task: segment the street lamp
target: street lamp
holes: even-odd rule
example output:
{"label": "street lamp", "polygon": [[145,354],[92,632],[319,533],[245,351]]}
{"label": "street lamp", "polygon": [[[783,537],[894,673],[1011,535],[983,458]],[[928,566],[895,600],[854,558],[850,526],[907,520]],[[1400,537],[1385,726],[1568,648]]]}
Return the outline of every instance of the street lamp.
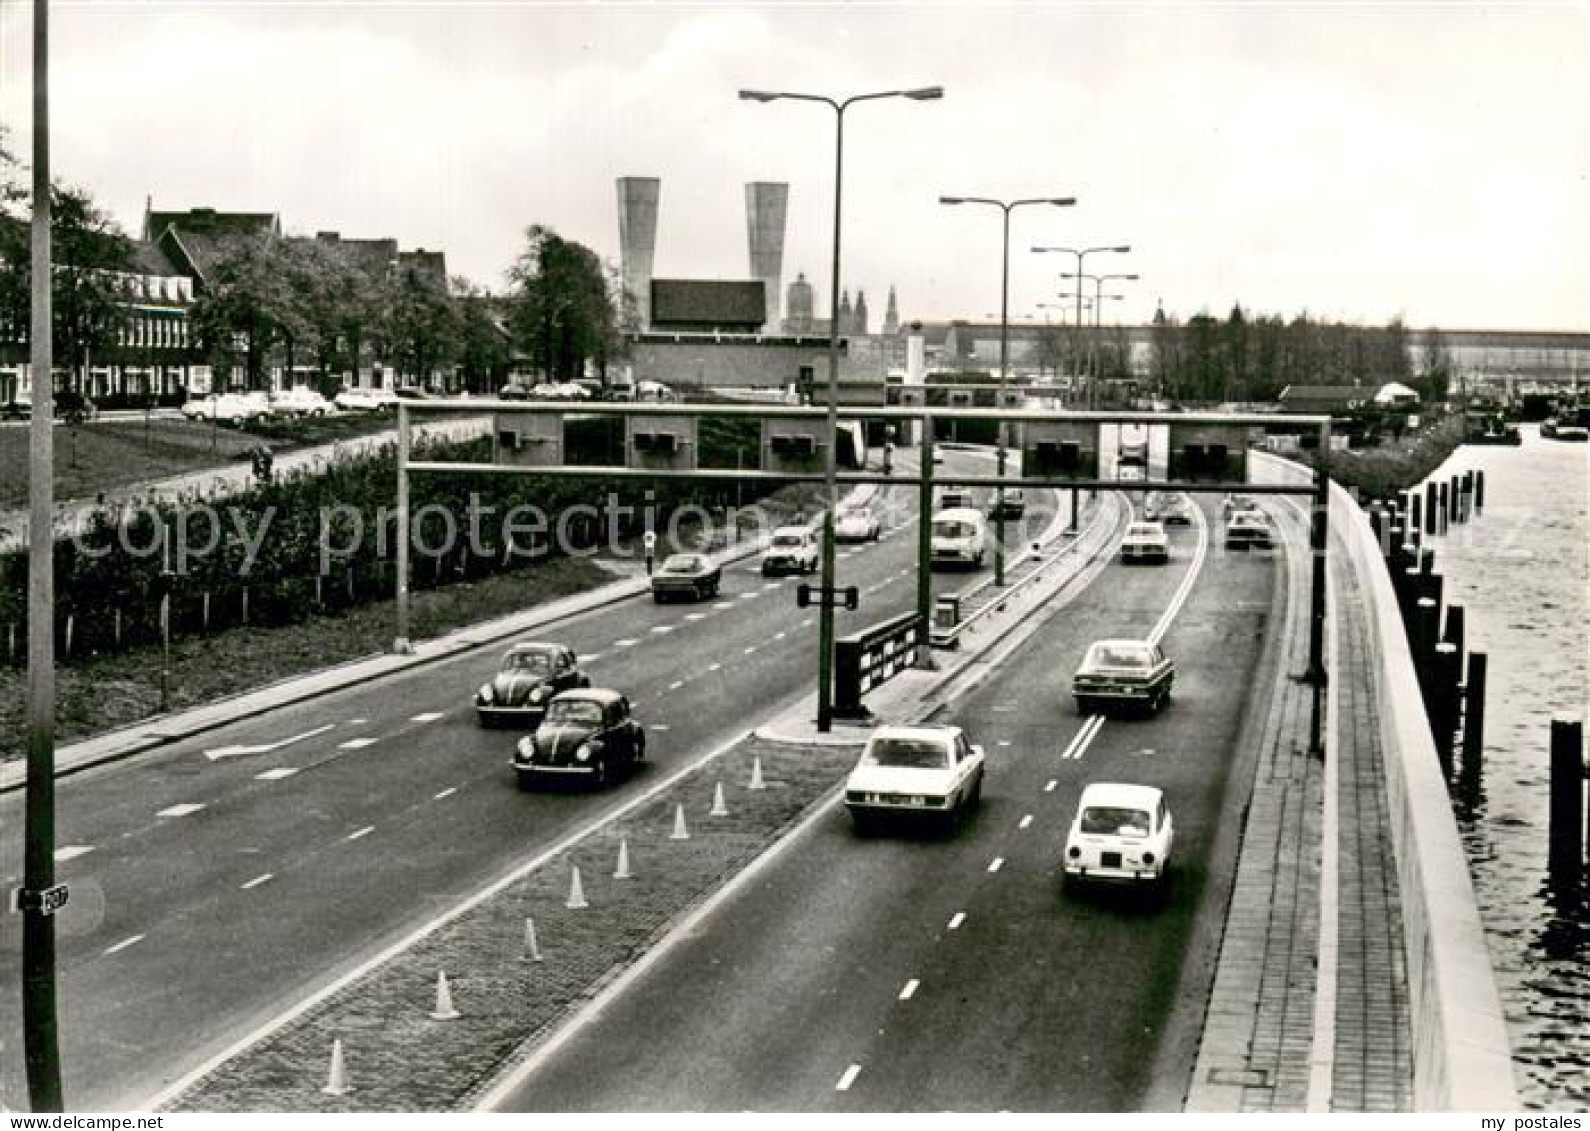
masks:
{"label": "street lamp", "polygon": [[1136,274],[1119,273],[1098,275],[1086,274],[1078,276],[1074,273],[1061,273],[1061,278],[1078,278],[1079,290],[1082,285],[1081,280],[1091,280],[1095,286],[1095,300],[1093,304],[1093,341],[1090,345],[1090,381],[1097,382],[1099,365],[1096,344],[1102,324],[1102,302],[1107,299],[1123,299],[1120,295],[1102,295],[1102,288],[1105,281],[1116,280],[1136,281],[1141,277]]}
{"label": "street lamp", "polygon": [[937,100],[943,97],[942,85],[909,89],[866,93],[839,100],[824,95],[741,89],[740,99],[765,103],[783,99],[819,103],[830,107],[836,114],[833,247],[831,273],[829,334],[829,379],[827,399],[827,452],[825,462],[825,488],[829,499],[823,522],[819,613],[818,732],[827,733],[832,727],[835,553],[834,518],[838,503],[836,472],[840,259],[842,219],[844,112],[857,102],[899,97],[917,101]]}
{"label": "street lamp", "polygon": [[[1008,370],[1008,312],[1010,215],[1015,208],[1030,205],[1045,205],[1067,207],[1075,204],[1075,197],[1029,198],[1007,201],[989,198],[940,195],[940,203],[945,205],[980,204],[999,208],[1002,213],[1002,266],[1000,336],[999,408],[1005,409],[1005,392]],[[995,586],[1004,586],[1004,502],[1003,483],[1007,458],[1005,424],[1001,418],[997,435],[997,478],[1001,481],[996,487],[994,510],[996,529],[995,560]]]}
{"label": "street lamp", "polygon": [[[1076,257],[1076,276],[1082,276],[1085,257],[1090,254],[1103,252],[1126,253],[1131,251],[1130,245],[1107,245],[1077,249],[1061,247],[1041,247],[1035,246],[1031,250],[1036,253],[1054,252],[1071,254]],[[1078,328],[1082,327],[1082,301],[1081,286],[1079,281],[1077,296],[1076,315]],[[1089,392],[1089,402],[1091,406],[1096,403],[1096,393],[1090,383]],[[1081,374],[1079,366],[1078,376],[1079,382]]]}

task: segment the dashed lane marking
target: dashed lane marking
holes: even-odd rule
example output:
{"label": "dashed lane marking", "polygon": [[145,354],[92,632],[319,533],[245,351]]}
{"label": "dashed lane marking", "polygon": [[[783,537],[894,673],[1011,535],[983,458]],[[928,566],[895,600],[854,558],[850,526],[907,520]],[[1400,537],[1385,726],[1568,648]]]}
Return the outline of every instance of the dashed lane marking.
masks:
{"label": "dashed lane marking", "polygon": [[363,725],[367,724],[368,720],[367,718],[360,717],[358,718],[349,719],[349,725]]}
{"label": "dashed lane marking", "polygon": [[676,690],[683,686],[683,680],[676,680],[669,684],[668,691]]}
{"label": "dashed lane marking", "polygon": [[752,655],[758,650],[757,646],[749,646],[743,649],[743,655]]}
{"label": "dashed lane marking", "polygon": [[740,594],[740,600],[744,601],[757,599],[761,594],[755,591],[751,591]]}
{"label": "dashed lane marking", "polygon": [[707,672],[716,672],[722,669],[722,665],[720,662],[715,662],[707,667]]}
{"label": "dashed lane marking", "polygon": [[1018,824],[1018,828],[1024,830],[1030,826],[1033,820],[1033,816],[1029,814],[1024,816]]}
{"label": "dashed lane marking", "polygon": [[299,772],[297,767],[279,767],[256,774],[256,780],[275,781],[292,776]]}
{"label": "dashed lane marking", "polygon": [[157,812],[157,817],[181,817],[189,815],[204,809],[206,805],[202,803],[181,803]]}
{"label": "dashed lane marking", "polygon": [[615,647],[626,648],[637,646],[640,642],[638,639],[630,638],[622,639],[615,642]]}
{"label": "dashed lane marking", "polygon": [[444,712],[423,712],[410,717],[410,721],[420,723],[426,723],[439,720],[444,716]]}
{"label": "dashed lane marking", "polygon": [[782,581],[771,581],[764,583],[762,588],[765,590],[779,589],[785,583]]}
{"label": "dashed lane marking", "polygon": [[988,866],[987,871],[990,873],[998,872],[1004,863],[1003,857],[995,857]]}
{"label": "dashed lane marking", "polygon": [[591,663],[601,658],[602,654],[598,653],[589,653],[585,654],[579,654],[577,658],[580,663]]}
{"label": "dashed lane marking", "polygon": [[861,1070],[860,1064],[852,1064],[845,1071],[839,1080],[836,1086],[836,1091],[844,1092],[849,1090]]}
{"label": "dashed lane marking", "polygon": [[241,885],[241,890],[249,890],[268,882],[274,878],[274,873],[265,873]]}
{"label": "dashed lane marking", "polygon": [[105,949],[101,954],[108,956],[130,947],[143,940],[146,936],[143,934],[139,934],[127,938]]}
{"label": "dashed lane marking", "polygon": [[87,845],[66,845],[54,851],[54,860],[58,863],[67,861],[87,854],[94,851],[94,847]]}
{"label": "dashed lane marking", "polygon": [[670,730],[670,724],[652,724],[649,729],[653,731],[666,732]]}
{"label": "dashed lane marking", "polygon": [[800,627],[804,628],[809,627],[814,623],[814,618],[808,617],[800,622]]}
{"label": "dashed lane marking", "polygon": [[1044,792],[1048,793],[1053,792],[1056,788],[1057,784],[1057,780],[1049,780],[1044,787]]}
{"label": "dashed lane marking", "polygon": [[434,800],[442,800],[456,793],[458,787],[450,787],[432,796]]}
{"label": "dashed lane marking", "polygon": [[953,931],[958,929],[966,919],[965,912],[957,912],[948,922],[947,929]]}
{"label": "dashed lane marking", "polygon": [[731,601],[722,601],[715,603],[712,607],[716,610],[729,610],[735,607]]}
{"label": "dashed lane marking", "polygon": [[909,979],[900,992],[898,999],[902,1001],[910,1000],[914,995],[919,986],[919,980],[915,979]]}
{"label": "dashed lane marking", "polygon": [[366,826],[349,834],[346,838],[349,841],[360,839],[374,831],[375,826]]}
{"label": "dashed lane marking", "polygon": [[788,634],[784,630],[774,635],[773,640],[778,641],[786,639]]}
{"label": "dashed lane marking", "polygon": [[368,737],[361,737],[339,744],[339,749],[350,750],[355,750],[367,747],[376,743],[376,739]]}
{"label": "dashed lane marking", "polygon": [[997,740],[997,746],[1002,747],[1008,747],[1012,744],[1010,740]]}
{"label": "dashed lane marking", "polygon": [[693,612],[691,613],[685,614],[685,620],[694,622],[705,619],[708,614],[700,612]]}
{"label": "dashed lane marking", "polygon": [[663,635],[674,631],[674,626],[670,625],[661,625],[650,628],[650,632],[654,634]]}

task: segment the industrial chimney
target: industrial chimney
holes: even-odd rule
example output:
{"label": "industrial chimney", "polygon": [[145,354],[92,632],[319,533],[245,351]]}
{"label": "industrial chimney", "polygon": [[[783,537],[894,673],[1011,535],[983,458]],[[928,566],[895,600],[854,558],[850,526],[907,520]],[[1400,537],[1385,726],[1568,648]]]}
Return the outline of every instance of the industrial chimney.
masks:
{"label": "industrial chimney", "polygon": [[745,185],[746,209],[751,276],[763,282],[765,307],[764,329],[776,332],[780,324],[780,310],[782,260],[788,193],[788,183],[752,182]]}
{"label": "industrial chimney", "polygon": [[621,266],[623,284],[634,303],[636,331],[643,331],[651,327],[650,293],[655,253],[660,179],[647,177],[624,177],[617,180]]}

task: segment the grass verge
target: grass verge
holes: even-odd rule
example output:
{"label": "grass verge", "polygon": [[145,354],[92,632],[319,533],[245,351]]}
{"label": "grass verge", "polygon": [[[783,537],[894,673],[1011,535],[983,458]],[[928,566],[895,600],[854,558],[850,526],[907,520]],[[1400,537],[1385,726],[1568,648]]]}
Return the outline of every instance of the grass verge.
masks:
{"label": "grass verge", "polygon": [[[1418,484],[1443,463],[1463,439],[1464,423],[1462,414],[1452,414],[1414,436],[1372,448],[1354,449],[1330,453],[1329,469],[1331,477],[1346,488],[1356,488],[1363,498],[1392,499],[1400,492]],[[1304,452],[1301,459],[1313,467],[1317,462],[1316,452]]]}

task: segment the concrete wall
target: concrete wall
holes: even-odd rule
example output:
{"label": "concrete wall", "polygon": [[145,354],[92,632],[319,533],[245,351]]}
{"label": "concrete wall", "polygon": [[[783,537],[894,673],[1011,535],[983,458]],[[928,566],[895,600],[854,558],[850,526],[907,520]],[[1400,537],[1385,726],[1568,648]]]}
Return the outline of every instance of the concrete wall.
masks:
{"label": "concrete wall", "polygon": [[[1366,596],[1375,681],[1375,705],[1384,756],[1387,797],[1403,917],[1405,958],[1410,992],[1415,1111],[1517,1111],[1519,1104],[1513,1085],[1511,1049],[1464,852],[1439,764],[1391,582],[1368,518],[1348,492],[1333,484],[1330,506],[1331,554],[1343,554]],[[1305,467],[1255,451],[1250,456],[1257,481],[1306,482],[1311,474]]]}

